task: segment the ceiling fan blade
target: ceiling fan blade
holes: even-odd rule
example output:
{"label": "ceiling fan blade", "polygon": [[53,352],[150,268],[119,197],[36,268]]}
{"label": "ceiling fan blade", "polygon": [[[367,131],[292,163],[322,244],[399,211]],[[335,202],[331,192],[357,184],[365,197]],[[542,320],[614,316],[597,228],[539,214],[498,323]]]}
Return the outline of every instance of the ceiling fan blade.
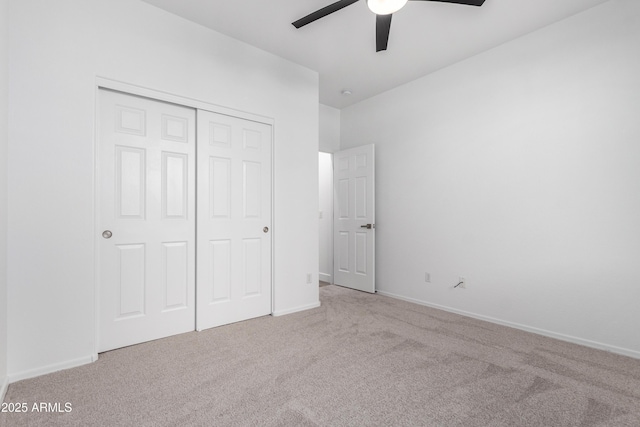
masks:
{"label": "ceiling fan blade", "polygon": [[392,13],[387,15],[376,15],[376,53],[387,49],[389,35],[392,16]]}
{"label": "ceiling fan blade", "polygon": [[292,23],[293,27],[299,28],[337,11],[352,4],[357,2],[359,0],[340,0],[330,5],[320,9]]}
{"label": "ceiling fan blade", "polygon": [[485,1],[486,0],[409,0],[412,1],[434,1],[452,3],[474,6],[482,6]]}

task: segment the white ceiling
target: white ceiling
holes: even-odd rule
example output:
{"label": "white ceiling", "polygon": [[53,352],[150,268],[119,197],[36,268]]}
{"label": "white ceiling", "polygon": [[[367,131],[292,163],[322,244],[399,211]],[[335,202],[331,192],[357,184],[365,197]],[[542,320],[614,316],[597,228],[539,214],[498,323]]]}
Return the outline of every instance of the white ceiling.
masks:
{"label": "white ceiling", "polygon": [[[411,1],[401,10],[393,15],[388,50],[383,52],[375,53],[375,15],[370,12],[363,0],[299,29],[292,27],[292,22],[337,0],[142,0],[148,3],[207,27],[317,71],[320,77],[320,103],[337,108],[342,108],[420,77],[609,0],[486,0],[482,7],[478,7],[427,1]],[[351,89],[352,95],[347,97],[341,94],[343,89]]]}

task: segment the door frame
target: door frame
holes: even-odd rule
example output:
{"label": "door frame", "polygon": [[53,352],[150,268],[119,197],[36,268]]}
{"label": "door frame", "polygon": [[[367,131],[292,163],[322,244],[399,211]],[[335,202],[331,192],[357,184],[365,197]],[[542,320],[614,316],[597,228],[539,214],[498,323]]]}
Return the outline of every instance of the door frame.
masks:
{"label": "door frame", "polygon": [[[175,104],[197,110],[204,110],[265,124],[271,125],[271,142],[272,146],[271,155],[271,216],[272,220],[271,251],[271,313],[273,314],[275,303],[275,268],[274,264],[277,227],[275,227],[275,168],[276,164],[275,159],[276,144],[275,133],[275,119],[269,117],[230,108],[200,100],[103,77],[96,76],[94,88],[94,136],[93,147],[94,151],[93,160],[93,234],[93,261],[94,269],[93,282],[94,301],[93,310],[93,323],[94,336],[92,362],[98,360],[99,325],[100,288],[100,231],[99,227],[100,201],[100,166],[98,157],[100,140],[99,103],[100,90],[105,89],[168,103]],[[197,300],[197,281],[196,283],[196,302]],[[196,320],[194,316],[194,331],[196,324]],[[196,141],[196,159],[197,157],[197,139]],[[198,269],[196,253],[196,271]],[[197,318],[197,306],[194,314]],[[197,228],[196,230],[196,243],[197,241]]]}

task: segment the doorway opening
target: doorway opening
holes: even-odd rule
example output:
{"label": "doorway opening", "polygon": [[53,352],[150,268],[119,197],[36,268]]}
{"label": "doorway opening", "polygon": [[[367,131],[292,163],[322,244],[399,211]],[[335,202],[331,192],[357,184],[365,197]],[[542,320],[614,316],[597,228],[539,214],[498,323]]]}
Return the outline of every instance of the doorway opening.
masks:
{"label": "doorway opening", "polygon": [[324,286],[329,284],[333,284],[333,153],[320,152],[319,155],[319,276],[320,286]]}
{"label": "doorway opening", "polygon": [[[375,294],[375,148],[373,143],[336,152],[332,154],[319,153],[320,233],[320,270],[319,277],[329,283]],[[332,211],[331,220],[327,219],[326,210]]]}

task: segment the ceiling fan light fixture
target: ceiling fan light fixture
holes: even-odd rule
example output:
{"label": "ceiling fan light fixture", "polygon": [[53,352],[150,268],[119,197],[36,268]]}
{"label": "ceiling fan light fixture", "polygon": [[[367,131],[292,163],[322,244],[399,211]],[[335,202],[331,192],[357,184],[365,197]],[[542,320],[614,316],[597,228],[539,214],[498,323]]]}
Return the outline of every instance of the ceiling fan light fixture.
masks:
{"label": "ceiling fan light fixture", "polygon": [[367,5],[372,12],[378,15],[388,15],[396,12],[406,5],[408,0],[367,0]]}

